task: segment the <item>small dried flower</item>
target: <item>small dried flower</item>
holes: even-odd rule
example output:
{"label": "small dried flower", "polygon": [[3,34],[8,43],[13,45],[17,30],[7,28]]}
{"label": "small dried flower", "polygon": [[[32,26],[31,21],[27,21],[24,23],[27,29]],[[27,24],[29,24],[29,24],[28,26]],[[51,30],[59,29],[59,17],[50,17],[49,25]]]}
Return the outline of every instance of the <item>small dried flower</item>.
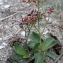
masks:
{"label": "small dried flower", "polygon": [[32,2],[36,4],[37,2],[37,0],[22,0],[22,2],[32,3]]}
{"label": "small dried flower", "polygon": [[53,8],[49,8],[49,11],[47,12],[49,15],[54,12],[54,9]]}
{"label": "small dried flower", "polygon": [[33,10],[27,12],[27,16],[31,16],[31,15],[33,12]]}
{"label": "small dried flower", "polygon": [[50,12],[54,12],[54,9],[52,8],[49,9]]}
{"label": "small dried flower", "polygon": [[23,19],[23,21],[26,21],[28,18],[28,16],[25,16]]}
{"label": "small dried flower", "polygon": [[30,24],[31,22],[30,18],[29,17],[26,21],[26,23]]}
{"label": "small dried flower", "polygon": [[20,25],[23,24],[23,20],[21,19],[19,22]]}
{"label": "small dried flower", "polygon": [[34,0],[32,1],[36,3],[36,0]]}
{"label": "small dried flower", "polygon": [[44,13],[42,13],[42,15],[45,19],[46,18],[46,14]]}
{"label": "small dried flower", "polygon": [[27,16],[36,15],[38,15],[38,11],[35,9],[32,10],[27,13]]}
{"label": "small dried flower", "polygon": [[28,0],[29,3],[33,2],[31,1],[33,0]]}
{"label": "small dried flower", "polygon": [[38,15],[38,12],[35,8],[35,11],[34,9],[32,14],[34,15]]}
{"label": "small dried flower", "polygon": [[26,0],[22,0],[22,2],[26,2]]}

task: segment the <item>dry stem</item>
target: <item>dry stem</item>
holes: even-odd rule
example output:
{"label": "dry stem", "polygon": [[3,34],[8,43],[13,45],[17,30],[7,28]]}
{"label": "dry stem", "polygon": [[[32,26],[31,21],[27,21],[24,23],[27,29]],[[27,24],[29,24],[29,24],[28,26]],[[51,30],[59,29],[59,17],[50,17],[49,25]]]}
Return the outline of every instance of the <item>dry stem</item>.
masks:
{"label": "dry stem", "polygon": [[56,63],[57,63],[57,62],[61,57],[63,55],[63,51],[60,56],[53,62]]}

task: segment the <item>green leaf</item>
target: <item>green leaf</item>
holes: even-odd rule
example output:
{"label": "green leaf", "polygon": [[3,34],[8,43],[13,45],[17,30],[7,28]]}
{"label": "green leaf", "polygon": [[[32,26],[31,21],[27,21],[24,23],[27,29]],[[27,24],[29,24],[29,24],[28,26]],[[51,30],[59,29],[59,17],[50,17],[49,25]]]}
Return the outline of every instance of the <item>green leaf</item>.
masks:
{"label": "green leaf", "polygon": [[23,46],[23,47],[27,53],[29,53],[29,49],[27,44],[25,43]]}
{"label": "green leaf", "polygon": [[40,37],[37,33],[33,32],[32,33],[30,36],[31,41],[29,41],[28,45],[30,48],[34,48],[34,47],[36,43],[40,43]]}
{"label": "green leaf", "polygon": [[33,63],[43,63],[44,59],[45,61],[44,55],[40,52],[36,53],[35,53],[34,57],[35,55],[35,62]]}
{"label": "green leaf", "polygon": [[54,53],[50,52],[46,52],[46,55],[53,59],[54,60],[56,60],[57,57]]}
{"label": "green leaf", "polygon": [[21,63],[25,63],[26,62],[24,58],[23,60],[23,57],[19,55],[13,55],[12,58],[13,60],[18,62]]}
{"label": "green leaf", "polygon": [[14,60],[19,61],[23,59],[22,56],[18,55],[13,55],[12,58]]}
{"label": "green leaf", "polygon": [[40,43],[36,43],[32,51],[32,55],[36,50],[37,52],[38,46],[39,48]]}
{"label": "green leaf", "polygon": [[40,41],[40,37],[37,33],[33,32],[32,33],[30,36],[31,41],[36,42],[34,43],[39,43]]}
{"label": "green leaf", "polygon": [[34,59],[34,56],[30,57],[27,61],[27,63],[28,63]]}
{"label": "green leaf", "polygon": [[20,55],[23,55],[23,58],[28,58],[28,55],[24,49],[21,45],[16,44],[14,47],[15,52]]}
{"label": "green leaf", "polygon": [[27,44],[30,48],[34,48],[34,46],[36,43],[32,41],[28,41],[30,42]]}
{"label": "green leaf", "polygon": [[43,51],[47,50],[52,47],[58,43],[58,40],[56,40],[51,37],[50,37],[46,39],[45,38],[44,43],[42,43],[40,47],[42,51]]}

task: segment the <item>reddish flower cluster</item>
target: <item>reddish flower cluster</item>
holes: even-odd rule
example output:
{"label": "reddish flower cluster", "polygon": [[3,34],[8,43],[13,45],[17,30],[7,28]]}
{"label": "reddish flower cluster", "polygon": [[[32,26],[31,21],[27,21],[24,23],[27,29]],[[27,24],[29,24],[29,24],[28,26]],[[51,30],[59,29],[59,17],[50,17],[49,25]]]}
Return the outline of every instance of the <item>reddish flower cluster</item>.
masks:
{"label": "reddish flower cluster", "polygon": [[31,15],[32,16],[27,16],[23,18],[23,21],[25,21],[25,23],[30,24],[35,24],[37,19],[37,16]]}
{"label": "reddish flower cluster", "polygon": [[26,15],[24,18],[23,17],[21,21],[20,19],[20,24],[26,23],[27,24],[35,24],[37,20],[37,16],[38,12],[35,8],[35,10],[33,10],[27,13],[27,17]]}
{"label": "reddish flower cluster", "polygon": [[49,11],[46,13],[50,14],[54,12],[54,9],[53,8],[49,8]]}
{"label": "reddish flower cluster", "polygon": [[[47,13],[49,15],[54,12],[54,9],[53,8],[49,8],[49,9]],[[42,15],[45,19],[46,17],[46,13],[42,13]]]}
{"label": "reddish flower cluster", "polygon": [[37,0],[22,0],[22,2],[27,2],[31,3],[32,2],[36,3]]}
{"label": "reddish flower cluster", "polygon": [[[41,12],[39,12],[35,9],[30,11],[26,14],[28,15],[21,19],[23,20],[20,20],[20,24],[26,23],[27,24],[35,24],[37,20],[38,16],[38,14],[41,14]],[[48,15],[49,15],[54,12],[54,9],[53,8],[49,8],[48,12],[44,13],[42,13],[42,15],[45,19],[48,13]]]}

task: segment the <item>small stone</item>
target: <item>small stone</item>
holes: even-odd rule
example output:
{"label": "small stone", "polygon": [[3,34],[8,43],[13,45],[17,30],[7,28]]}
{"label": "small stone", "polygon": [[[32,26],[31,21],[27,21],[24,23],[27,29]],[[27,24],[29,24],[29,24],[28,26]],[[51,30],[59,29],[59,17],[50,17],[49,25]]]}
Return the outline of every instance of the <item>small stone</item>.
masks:
{"label": "small stone", "polygon": [[2,41],[2,38],[0,38],[0,41]]}
{"label": "small stone", "polygon": [[0,46],[0,49],[5,48],[5,46]]}
{"label": "small stone", "polygon": [[22,30],[21,35],[25,37],[25,31],[23,31]]}

